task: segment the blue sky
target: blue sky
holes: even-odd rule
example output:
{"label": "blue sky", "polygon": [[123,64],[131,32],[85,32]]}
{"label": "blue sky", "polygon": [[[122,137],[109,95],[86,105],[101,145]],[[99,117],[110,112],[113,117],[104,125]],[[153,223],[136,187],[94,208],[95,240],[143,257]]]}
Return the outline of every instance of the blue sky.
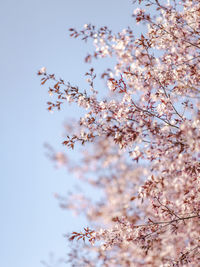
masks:
{"label": "blue sky", "polygon": [[51,114],[46,111],[46,103],[49,99],[46,86],[41,88],[39,78],[36,74],[37,70],[46,65],[49,72],[57,74],[64,79],[80,86],[86,86],[84,74],[90,66],[85,64],[83,59],[86,53],[90,48],[81,41],[70,39],[68,35],[68,28],[72,27],[81,28],[86,22],[109,27],[116,31],[120,30],[129,25],[135,27],[131,14],[133,7],[130,0],[111,0],[107,1],[81,0],[8,0],[0,2],[1,46],[0,52],[1,98],[1,145],[0,192],[1,218],[0,222],[1,236],[0,249],[1,253],[0,266],[9,267],[42,267],[40,261],[48,258],[49,252],[53,251],[57,257],[65,256],[68,250],[66,241],[63,237],[64,233],[83,228],[85,220],[74,218],[71,213],[60,209],[54,197],[55,192],[64,194],[72,187],[73,178],[63,170],[56,170],[45,155],[44,143],[48,142],[59,149],[62,138],[62,125],[67,117],[79,115],[77,110],[65,107],[63,111]]}

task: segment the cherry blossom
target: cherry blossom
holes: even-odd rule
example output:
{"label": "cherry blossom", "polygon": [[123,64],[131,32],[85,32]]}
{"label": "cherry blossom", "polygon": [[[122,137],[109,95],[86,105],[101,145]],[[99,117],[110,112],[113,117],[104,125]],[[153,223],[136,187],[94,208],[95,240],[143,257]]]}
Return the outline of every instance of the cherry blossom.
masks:
{"label": "cherry blossom", "polygon": [[106,27],[97,28],[91,24],[85,24],[83,30],[70,29],[70,36],[84,40],[93,39],[94,51],[86,56],[85,61],[91,64],[93,60],[107,57],[115,60],[115,66],[104,71],[100,76],[105,82],[106,92],[103,98],[94,82],[97,77],[92,67],[86,74],[89,89],[85,91],[61,79],[57,79],[54,74],[47,74],[44,67],[37,73],[42,76],[41,84],[49,83],[49,92],[54,100],[47,102],[49,111],[61,108],[66,102],[73,103],[85,110],[85,114],[77,122],[76,127],[67,126],[63,145],[68,148],[80,149],[80,159],[73,161],[69,151],[57,152],[49,148],[50,157],[60,166],[64,166],[82,182],[93,188],[96,198],[86,192],[70,194],[66,197],[58,196],[61,207],[70,209],[87,218],[89,226],[83,227],[83,231],[75,231],[68,237],[74,244],[69,260],[73,266],[156,266],[199,266],[200,258],[200,68],[200,0],[161,1],[157,0],[139,0],[132,16],[136,23],[145,25],[147,29],[138,36],[131,27],[116,33]]}

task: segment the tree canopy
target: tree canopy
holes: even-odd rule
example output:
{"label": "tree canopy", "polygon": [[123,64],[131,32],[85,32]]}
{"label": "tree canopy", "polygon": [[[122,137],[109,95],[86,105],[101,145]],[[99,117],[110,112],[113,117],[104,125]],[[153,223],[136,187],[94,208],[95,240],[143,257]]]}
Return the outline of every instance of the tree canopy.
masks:
{"label": "tree canopy", "polygon": [[143,23],[146,28],[138,37],[131,26],[116,34],[106,26],[98,28],[91,24],[85,24],[83,30],[69,29],[71,37],[80,38],[85,42],[91,39],[94,44],[94,51],[86,56],[85,61],[89,63],[106,57],[115,59],[115,67],[106,69],[100,76],[104,80],[106,89],[103,98],[100,93],[100,89],[95,86],[97,75],[92,67],[86,74],[89,89],[85,91],[49,73],[43,67],[39,72],[42,84],[48,83],[50,95],[54,98],[47,103],[49,110],[61,109],[66,102],[72,102],[85,109],[85,115],[80,118],[75,129],[67,125],[67,132],[62,144],[68,148],[76,149],[76,143],[82,144],[82,158],[76,163],[72,162],[68,152],[52,152],[53,158],[59,163],[78,175],[82,180],[101,192],[101,200],[94,200],[88,197],[87,192],[81,195],[73,194],[61,200],[63,207],[85,214],[90,223],[89,227],[85,226],[81,232],[74,232],[70,235],[69,240],[81,240],[74,243],[74,248],[68,256],[72,266],[123,266],[127,267],[156,266],[199,266],[200,258],[200,69],[200,0],[163,1],[152,0],[134,1],[133,18],[137,24]]}

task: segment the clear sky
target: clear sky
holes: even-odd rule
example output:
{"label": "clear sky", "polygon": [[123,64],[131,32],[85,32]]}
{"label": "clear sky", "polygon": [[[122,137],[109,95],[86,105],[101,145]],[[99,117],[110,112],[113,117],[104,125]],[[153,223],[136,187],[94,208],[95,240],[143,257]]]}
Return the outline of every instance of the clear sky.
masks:
{"label": "clear sky", "polygon": [[63,170],[56,170],[45,155],[44,143],[48,142],[58,149],[62,140],[62,125],[65,119],[71,115],[77,115],[75,110],[67,108],[63,111],[50,114],[46,109],[46,103],[49,99],[47,92],[47,87],[41,87],[39,79],[36,74],[37,70],[45,65],[50,73],[55,73],[66,80],[81,86],[86,85],[84,74],[90,66],[85,64],[83,59],[89,48],[81,41],[69,39],[67,28],[74,27],[80,28],[86,23],[91,23],[99,25],[106,25],[117,31],[129,25],[135,27],[131,14],[133,7],[130,0],[28,0],[1,0],[0,5],[0,32],[1,36],[0,51],[1,128],[0,135],[1,139],[0,198],[1,217],[0,224],[1,237],[0,242],[0,267],[39,267],[43,265],[39,261],[48,259],[49,252],[53,251],[57,257],[65,256],[68,250],[63,234],[77,229],[81,229],[84,224],[84,220],[73,218],[71,213],[60,209],[54,197],[55,192],[64,194],[73,186],[72,177]]}

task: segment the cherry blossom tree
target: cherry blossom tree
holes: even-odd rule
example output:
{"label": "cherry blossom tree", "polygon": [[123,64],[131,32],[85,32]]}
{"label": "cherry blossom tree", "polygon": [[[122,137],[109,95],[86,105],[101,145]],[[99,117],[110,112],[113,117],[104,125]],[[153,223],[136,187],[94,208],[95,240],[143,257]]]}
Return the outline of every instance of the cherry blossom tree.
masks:
{"label": "cherry blossom tree", "polygon": [[92,40],[94,44],[94,51],[87,55],[85,61],[91,64],[95,60],[107,57],[115,60],[115,67],[107,69],[100,74],[106,88],[104,96],[95,85],[96,74],[93,67],[86,74],[89,89],[85,91],[61,79],[57,79],[55,75],[47,73],[46,68],[42,68],[38,73],[41,77],[41,84],[49,83],[49,93],[55,100],[47,102],[49,111],[59,109],[67,102],[76,104],[85,110],[85,114],[77,121],[76,128],[66,125],[66,137],[62,144],[67,148],[77,149],[81,147],[81,159],[73,163],[69,151],[59,152],[49,149],[51,157],[60,165],[65,166],[85,183],[93,187],[95,194],[100,194],[100,199],[96,200],[85,193],[75,193],[65,197],[58,197],[62,207],[74,210],[79,214],[85,214],[91,226],[83,226],[82,232],[73,232],[69,238],[75,245],[68,257],[73,266],[132,266],[136,267],[145,266],[199,266],[200,260],[200,70],[200,0],[163,1],[152,0],[134,1],[133,18],[137,24],[144,24],[145,30],[138,36],[130,26],[117,34],[106,27],[97,28],[89,23],[81,30],[70,29],[70,36],[75,38],[80,37],[83,41]]}

